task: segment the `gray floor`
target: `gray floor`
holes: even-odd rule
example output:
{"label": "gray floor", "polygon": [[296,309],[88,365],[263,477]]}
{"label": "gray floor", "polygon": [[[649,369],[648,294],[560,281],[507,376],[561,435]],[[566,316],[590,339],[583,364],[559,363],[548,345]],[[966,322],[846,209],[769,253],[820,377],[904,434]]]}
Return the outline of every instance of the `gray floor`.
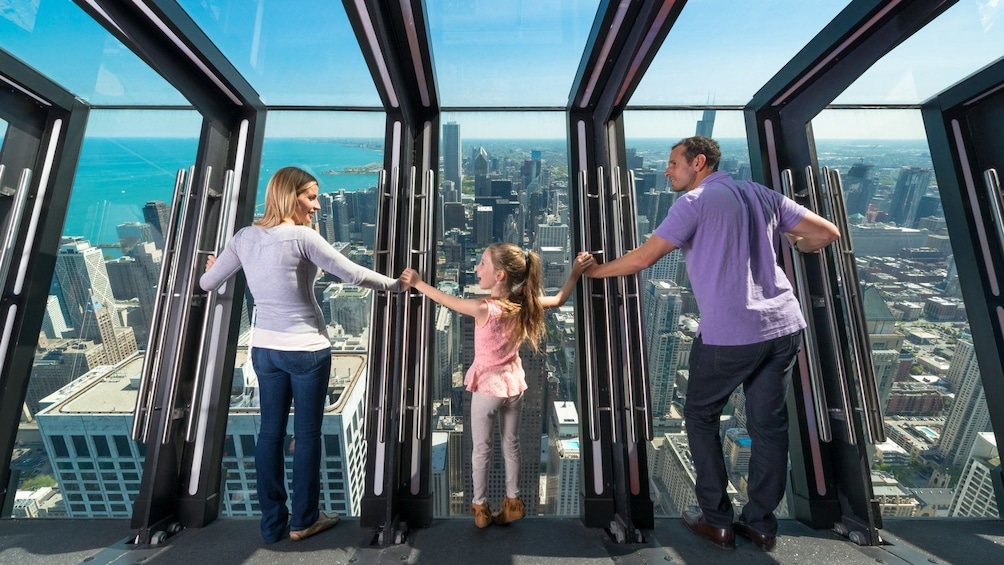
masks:
{"label": "gray floor", "polygon": [[158,546],[130,549],[126,541],[131,535],[128,522],[115,520],[0,520],[0,564],[178,564],[249,565],[318,563],[331,564],[526,564],[664,564],[668,563],[833,564],[994,564],[1004,562],[1004,521],[981,519],[947,520],[887,520],[882,531],[883,546],[859,547],[827,530],[815,531],[795,521],[782,521],[777,551],[767,554],[738,537],[736,552],[719,550],[686,530],[679,519],[657,519],[655,529],[643,532],[645,543],[615,544],[605,530],[584,528],[577,518],[528,518],[506,527],[475,528],[469,519],[437,519],[430,528],[413,531],[401,544],[384,547],[374,543],[374,533],[350,518],[329,531],[300,542],[285,540],[266,546],[259,539],[256,519],[221,519],[204,528],[184,530]]}

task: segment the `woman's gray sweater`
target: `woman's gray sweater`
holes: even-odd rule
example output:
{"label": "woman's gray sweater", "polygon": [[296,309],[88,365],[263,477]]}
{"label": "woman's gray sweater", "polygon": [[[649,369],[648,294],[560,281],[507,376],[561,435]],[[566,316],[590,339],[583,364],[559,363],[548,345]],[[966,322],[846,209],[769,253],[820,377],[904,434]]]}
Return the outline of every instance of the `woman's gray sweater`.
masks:
{"label": "woman's gray sweater", "polygon": [[388,277],[356,264],[333,248],[320,234],[305,226],[280,225],[270,228],[250,226],[241,229],[233,236],[214,264],[200,279],[200,286],[206,291],[216,289],[242,267],[257,310],[256,328],[291,333],[325,333],[325,323],[322,312],[314,297],[313,284],[319,269],[337,276],[345,282],[373,289],[397,292],[402,290],[399,280]]}

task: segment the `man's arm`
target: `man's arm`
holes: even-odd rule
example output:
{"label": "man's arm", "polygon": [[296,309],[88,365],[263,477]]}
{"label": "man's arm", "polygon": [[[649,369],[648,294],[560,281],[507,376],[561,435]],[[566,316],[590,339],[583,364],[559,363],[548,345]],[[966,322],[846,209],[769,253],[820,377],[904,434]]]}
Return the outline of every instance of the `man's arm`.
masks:
{"label": "man's arm", "polygon": [[582,274],[585,270],[595,265],[595,261],[591,254],[580,252],[573,261],[573,266],[571,274],[557,294],[553,296],[541,296],[540,303],[543,308],[554,308],[562,306],[572,294],[574,288]]}
{"label": "man's arm", "polygon": [[800,222],[786,233],[790,243],[800,252],[806,253],[818,251],[838,239],[841,235],[834,224],[809,210]]}
{"label": "man's arm", "polygon": [[662,257],[676,249],[678,247],[667,240],[653,234],[640,246],[630,251],[626,254],[610,262],[599,264],[585,271],[584,275],[593,278],[602,278],[634,274],[652,265]]}

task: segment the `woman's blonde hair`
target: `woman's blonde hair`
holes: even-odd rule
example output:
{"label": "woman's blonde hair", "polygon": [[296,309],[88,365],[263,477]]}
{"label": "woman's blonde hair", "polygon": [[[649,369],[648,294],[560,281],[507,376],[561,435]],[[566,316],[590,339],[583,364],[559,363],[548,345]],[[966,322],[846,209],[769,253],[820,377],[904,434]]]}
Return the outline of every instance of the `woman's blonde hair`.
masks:
{"label": "woman's blonde hair", "polygon": [[540,257],[536,253],[525,251],[516,245],[507,243],[496,243],[488,247],[494,266],[505,272],[507,296],[500,302],[503,309],[503,319],[512,321],[513,329],[509,336],[508,345],[515,347],[527,340],[535,351],[539,351],[546,332],[543,310],[540,301],[542,289],[542,265]]}
{"label": "woman's blonde hair", "polygon": [[288,218],[292,217],[298,206],[297,197],[312,186],[318,184],[316,178],[300,168],[291,166],[279,169],[271,176],[266,189],[264,216],[253,225],[268,228],[278,225]]}

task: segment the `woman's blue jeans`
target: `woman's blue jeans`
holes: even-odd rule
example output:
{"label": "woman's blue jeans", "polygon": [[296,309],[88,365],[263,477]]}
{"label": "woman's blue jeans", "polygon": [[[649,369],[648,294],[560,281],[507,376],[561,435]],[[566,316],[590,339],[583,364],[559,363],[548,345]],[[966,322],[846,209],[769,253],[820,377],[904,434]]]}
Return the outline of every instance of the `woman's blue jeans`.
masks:
{"label": "woman's blue jeans", "polygon": [[784,495],[787,479],[788,449],[788,415],[785,404],[788,385],[801,342],[801,332],[754,344],[737,346],[717,346],[704,344],[700,336],[694,340],[691,352],[690,373],[684,410],[686,430],[696,478],[695,493],[706,522],[716,527],[731,528],[734,509],[726,491],[727,478],[720,432],[720,417],[732,393],[739,385],[743,386],[746,399],[747,430],[752,441],[747,488],[748,499],[742,511],[741,521],[763,534],[776,536],[777,522],[773,512]]}
{"label": "woman's blue jeans", "polygon": [[[255,454],[258,500],[262,515],[260,527],[263,540],[270,543],[280,539],[285,533],[287,515],[291,530],[306,529],[318,519],[320,477],[321,425],[331,366],[330,348],[314,351],[284,351],[253,347],[251,352],[253,366],[259,383],[261,423]],[[292,498],[292,511],[287,510],[284,443],[291,406],[295,401]]]}

